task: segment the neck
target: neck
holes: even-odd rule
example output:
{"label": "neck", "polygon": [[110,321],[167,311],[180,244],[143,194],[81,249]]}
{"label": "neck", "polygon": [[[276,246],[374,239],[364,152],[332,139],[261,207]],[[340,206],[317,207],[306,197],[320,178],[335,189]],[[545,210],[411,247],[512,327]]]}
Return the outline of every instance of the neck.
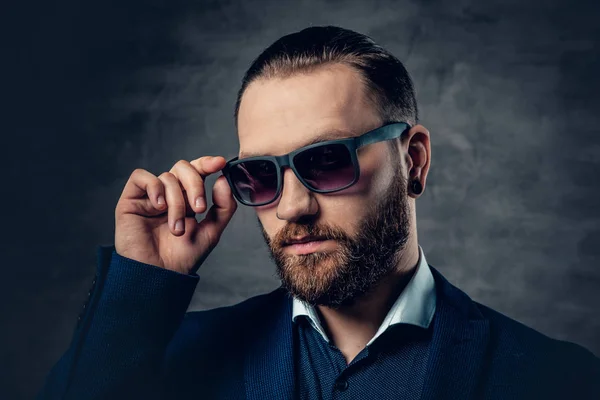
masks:
{"label": "neck", "polygon": [[412,277],[418,264],[420,256],[416,236],[407,242],[397,267],[389,275],[382,279],[378,284],[368,295],[361,298],[351,306],[334,309],[323,306],[316,307],[321,322],[331,342],[342,351],[348,363],[360,352],[373,337],[397,298],[402,292]]}

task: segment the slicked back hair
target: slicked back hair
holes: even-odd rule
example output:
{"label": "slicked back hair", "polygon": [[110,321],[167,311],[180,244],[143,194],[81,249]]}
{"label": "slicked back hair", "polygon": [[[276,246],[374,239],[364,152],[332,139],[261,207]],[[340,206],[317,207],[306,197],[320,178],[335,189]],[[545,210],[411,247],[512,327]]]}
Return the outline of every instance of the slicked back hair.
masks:
{"label": "slicked back hair", "polygon": [[[314,26],[282,37],[267,48],[255,59],[245,74],[237,97],[234,114],[236,130],[238,126],[238,116],[242,96],[249,84],[258,79],[285,78],[301,73],[309,73],[319,67],[339,63],[352,67],[359,72],[366,89],[367,98],[377,111],[385,124],[393,122],[405,121],[413,126],[419,123],[416,97],[413,82],[401,61],[388,51],[373,41],[369,36],[344,28],[333,26]],[[389,142],[391,150],[394,143],[399,143],[400,138]]]}

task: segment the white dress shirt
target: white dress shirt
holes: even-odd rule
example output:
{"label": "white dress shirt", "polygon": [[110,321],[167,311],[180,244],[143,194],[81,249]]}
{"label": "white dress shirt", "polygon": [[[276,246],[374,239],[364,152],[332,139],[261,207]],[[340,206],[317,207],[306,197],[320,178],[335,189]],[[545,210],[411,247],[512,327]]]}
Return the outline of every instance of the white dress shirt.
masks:
{"label": "white dress shirt", "polygon": [[[419,244],[419,251],[420,255],[416,271],[387,314],[375,335],[367,344],[368,347],[371,344],[392,325],[400,323],[410,324],[428,328],[435,312],[436,302],[435,282],[421,246]],[[313,328],[317,330],[326,341],[330,341],[325,332],[320,322],[317,312],[313,307],[294,297],[293,302],[293,314],[292,319],[295,323],[297,317],[301,315],[307,316]]]}

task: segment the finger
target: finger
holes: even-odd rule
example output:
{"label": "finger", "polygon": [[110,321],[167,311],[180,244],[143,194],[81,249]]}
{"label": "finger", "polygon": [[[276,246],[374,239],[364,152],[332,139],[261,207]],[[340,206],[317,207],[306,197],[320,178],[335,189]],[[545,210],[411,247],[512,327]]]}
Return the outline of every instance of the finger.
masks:
{"label": "finger", "polygon": [[197,234],[202,236],[202,238],[213,246],[216,245],[222,233],[234,214],[237,208],[237,203],[231,192],[230,187],[225,177],[221,174],[217,179],[213,187],[212,196],[212,200],[213,204],[206,214],[204,219],[199,222],[199,229],[196,230]]}
{"label": "finger", "polygon": [[166,190],[166,201],[168,209],[168,224],[173,234],[177,236],[182,236],[185,232],[186,201],[179,182],[177,178],[172,174],[168,172],[165,172],[158,177],[164,185]]}
{"label": "finger", "polygon": [[196,169],[203,179],[204,179],[209,175],[214,173],[220,170],[225,166],[226,162],[225,158],[221,156],[204,156],[197,159],[191,161],[190,164]]}
{"label": "finger", "polygon": [[132,172],[131,176],[127,182],[121,195],[121,199],[130,200],[136,200],[135,203],[142,207],[142,209],[151,214],[155,213],[153,209],[162,210],[166,209],[165,190],[163,183],[153,174],[143,169],[138,168]]}
{"label": "finger", "polygon": [[205,185],[204,178],[199,173],[197,169],[189,162],[185,160],[179,160],[173,167],[170,172],[178,179],[186,193],[188,203],[194,212],[202,213],[206,210],[205,189]]}

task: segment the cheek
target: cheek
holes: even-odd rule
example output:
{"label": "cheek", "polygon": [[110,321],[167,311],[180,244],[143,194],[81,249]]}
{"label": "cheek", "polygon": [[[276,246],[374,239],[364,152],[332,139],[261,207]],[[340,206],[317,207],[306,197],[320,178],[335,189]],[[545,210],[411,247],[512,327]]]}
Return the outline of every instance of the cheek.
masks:
{"label": "cheek", "polygon": [[264,206],[269,208],[264,210],[259,210],[260,206],[255,208],[258,223],[262,226],[263,229],[270,238],[273,238],[280,226],[284,221],[280,221],[276,216],[276,209],[271,206]]}
{"label": "cheek", "polygon": [[363,163],[361,166],[360,177],[356,185],[361,192],[365,194],[369,193],[373,188],[377,182],[379,174],[379,167],[372,165],[364,165],[367,163]]}
{"label": "cheek", "polygon": [[360,159],[360,165],[361,175],[357,184],[364,195],[371,197],[376,198],[387,189],[392,182],[393,176],[391,165],[392,162],[390,154],[384,143],[378,143],[378,147]]}
{"label": "cheek", "polygon": [[346,196],[351,195],[361,197],[360,201],[367,201],[378,193],[378,187],[383,179],[381,179],[382,172],[384,171],[381,158],[378,163],[374,157],[364,161],[362,157],[360,160],[360,175],[358,180],[355,184],[348,188],[338,192],[330,194],[329,196],[342,195]]}

